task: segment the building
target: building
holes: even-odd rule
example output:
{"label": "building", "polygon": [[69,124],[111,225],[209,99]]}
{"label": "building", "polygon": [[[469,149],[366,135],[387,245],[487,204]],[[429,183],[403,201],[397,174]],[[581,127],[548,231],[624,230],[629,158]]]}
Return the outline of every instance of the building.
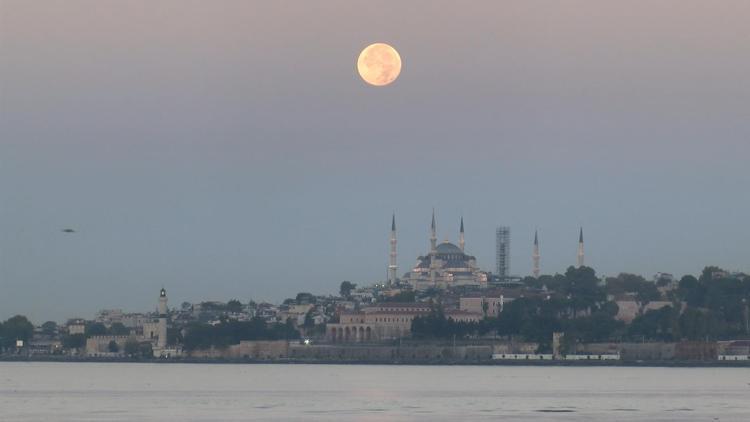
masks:
{"label": "building", "polygon": [[[358,312],[345,312],[340,315],[338,323],[329,323],[326,327],[326,337],[329,342],[366,342],[390,340],[411,336],[411,324],[416,317],[429,315],[433,308],[429,304],[421,303],[381,303],[363,308]],[[482,319],[482,314],[469,312],[462,310],[446,310],[444,313],[447,318],[462,322],[477,322]]]}
{"label": "building", "polygon": [[493,318],[497,317],[502,311],[505,300],[503,295],[498,295],[486,296],[478,294],[474,295],[464,296],[459,299],[459,309],[465,311]]}
{"label": "building", "polygon": [[479,270],[475,257],[467,254],[464,249],[465,245],[463,218],[461,220],[459,235],[459,247],[447,240],[437,245],[437,231],[434,212],[433,211],[430,233],[430,250],[428,254],[418,257],[417,262],[410,272],[405,274],[404,281],[408,283],[416,290],[425,290],[431,288],[445,289],[454,286],[473,286],[486,287],[488,282],[488,273]]}
{"label": "building", "polygon": [[75,318],[69,320],[66,325],[67,330],[69,335],[84,335],[85,333],[86,323],[85,319]]}
{"label": "building", "polygon": [[510,227],[505,226],[501,226],[496,229],[496,274],[502,282],[510,276]]}
{"label": "building", "polygon": [[[125,344],[130,337],[128,336],[103,335],[99,336],[94,336],[87,338],[85,348],[87,356],[101,357],[106,356],[120,356],[124,355]],[[115,346],[111,349],[111,344]]]}
{"label": "building", "polygon": [[618,307],[618,312],[615,319],[629,324],[638,316],[646,313],[651,310],[658,310],[668,306],[673,306],[672,302],[666,301],[652,301],[644,304],[640,303],[634,299],[625,297],[626,298],[618,298],[615,302]]}

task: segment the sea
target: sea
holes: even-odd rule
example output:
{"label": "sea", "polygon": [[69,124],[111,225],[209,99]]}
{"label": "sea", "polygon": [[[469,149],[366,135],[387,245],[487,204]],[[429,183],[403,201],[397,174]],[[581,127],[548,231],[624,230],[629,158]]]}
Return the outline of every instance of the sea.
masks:
{"label": "sea", "polygon": [[43,363],[21,362],[0,362],[0,421],[396,421],[566,421],[750,421],[750,368],[703,368],[460,366],[240,364]]}

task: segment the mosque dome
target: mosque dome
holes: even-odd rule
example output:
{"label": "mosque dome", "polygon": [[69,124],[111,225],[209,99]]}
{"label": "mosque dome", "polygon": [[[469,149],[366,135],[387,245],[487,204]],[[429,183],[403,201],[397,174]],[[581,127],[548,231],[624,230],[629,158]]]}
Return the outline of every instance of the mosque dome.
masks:
{"label": "mosque dome", "polygon": [[464,253],[459,247],[452,243],[446,241],[436,246],[436,250],[438,254],[462,254]]}

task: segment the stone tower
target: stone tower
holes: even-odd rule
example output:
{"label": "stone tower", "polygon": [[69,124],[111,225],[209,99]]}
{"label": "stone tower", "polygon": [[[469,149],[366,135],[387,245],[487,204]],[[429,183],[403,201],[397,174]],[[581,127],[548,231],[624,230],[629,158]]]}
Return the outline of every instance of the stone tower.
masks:
{"label": "stone tower", "polygon": [[464,226],[463,217],[461,217],[460,224],[459,243],[459,247],[463,252],[465,249],[465,243],[464,230]]}
{"label": "stone tower", "polygon": [[430,253],[431,257],[430,262],[430,278],[432,286],[436,286],[437,267],[438,269],[437,256],[437,236],[436,229],[435,212],[433,208],[431,227],[431,235],[430,240],[431,248]]}
{"label": "stone tower", "polygon": [[390,237],[390,251],[388,273],[388,281],[391,285],[397,281],[397,240],[396,233],[395,212],[392,217],[392,223]]}
{"label": "stone tower", "polygon": [[577,256],[577,266],[579,267],[583,267],[584,265],[584,244],[582,226],[580,229],[579,236],[579,240]]}
{"label": "stone tower", "polygon": [[432,213],[431,230],[431,234],[430,241],[431,247],[430,249],[431,253],[435,253],[437,248],[437,239],[436,226],[435,213],[434,208]]}
{"label": "stone tower", "polygon": [[158,323],[158,333],[157,348],[162,349],[166,348],[167,342],[167,300],[166,291],[163,287],[160,292],[158,310],[159,314]]}
{"label": "stone tower", "polygon": [[533,263],[532,274],[534,278],[539,278],[540,272],[540,256],[538,236],[538,232],[536,230],[534,239],[532,259]]}

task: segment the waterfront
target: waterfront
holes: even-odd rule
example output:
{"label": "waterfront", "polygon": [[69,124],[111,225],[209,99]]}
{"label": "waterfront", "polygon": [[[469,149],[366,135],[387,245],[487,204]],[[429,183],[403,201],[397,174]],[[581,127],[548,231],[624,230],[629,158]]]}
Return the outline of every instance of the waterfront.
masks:
{"label": "waterfront", "polygon": [[88,363],[50,363],[0,362],[0,406],[3,421],[147,421],[334,420],[395,421],[448,420],[622,420],[750,420],[750,370],[738,368],[527,367],[318,365],[252,365]]}

